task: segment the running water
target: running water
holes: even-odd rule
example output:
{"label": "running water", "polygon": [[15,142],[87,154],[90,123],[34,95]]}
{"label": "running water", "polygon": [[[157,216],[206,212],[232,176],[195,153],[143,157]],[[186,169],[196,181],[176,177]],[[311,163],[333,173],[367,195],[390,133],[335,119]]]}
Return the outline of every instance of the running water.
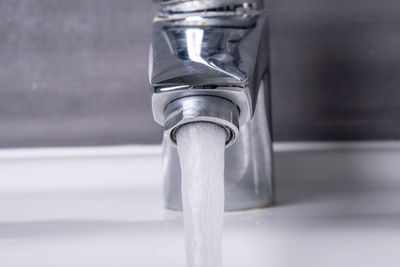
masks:
{"label": "running water", "polygon": [[181,127],[177,133],[177,143],[182,172],[182,191],[185,233],[186,257],[186,267],[222,267],[222,258],[221,235],[223,222],[224,202],[224,160],[226,131],[221,127],[211,123],[193,123]]}

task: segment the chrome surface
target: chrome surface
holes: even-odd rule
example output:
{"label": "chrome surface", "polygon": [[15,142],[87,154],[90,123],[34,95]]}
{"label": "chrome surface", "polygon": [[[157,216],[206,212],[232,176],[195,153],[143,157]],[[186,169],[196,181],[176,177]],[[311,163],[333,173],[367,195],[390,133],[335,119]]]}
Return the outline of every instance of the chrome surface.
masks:
{"label": "chrome surface", "polygon": [[149,78],[154,90],[152,102],[154,118],[162,126],[164,122],[164,111],[167,104],[175,99],[190,95],[211,95],[218,96],[228,99],[237,104],[240,110],[240,125],[243,125],[249,121],[254,111],[260,81],[268,63],[267,19],[264,15],[257,18],[257,23],[250,27],[236,28],[218,27],[195,27],[169,26],[171,22],[156,21],[153,26],[153,36],[150,54]]}
{"label": "chrome surface", "polygon": [[181,177],[179,160],[174,142],[174,132],[183,124],[201,121],[213,122],[227,129],[228,136],[225,169],[225,210],[239,210],[264,207],[273,204],[274,198],[272,167],[268,66],[269,59],[268,28],[267,17],[261,1],[239,1],[235,0],[195,1],[162,1],[160,12],[153,23],[153,37],[150,53],[149,80],[154,89],[152,101],[154,119],[165,128],[164,149],[165,204],[167,208],[178,210],[182,209],[181,196]]}
{"label": "chrome surface", "polygon": [[170,139],[172,143],[176,144],[175,134],[181,126],[195,122],[209,122],[217,124],[226,130],[227,134],[226,146],[229,147],[235,141],[235,137],[239,135],[239,122],[238,124],[239,112],[237,106],[228,100],[219,97],[209,96],[190,96],[175,100],[168,105],[165,110],[165,122],[164,129],[165,137]]}

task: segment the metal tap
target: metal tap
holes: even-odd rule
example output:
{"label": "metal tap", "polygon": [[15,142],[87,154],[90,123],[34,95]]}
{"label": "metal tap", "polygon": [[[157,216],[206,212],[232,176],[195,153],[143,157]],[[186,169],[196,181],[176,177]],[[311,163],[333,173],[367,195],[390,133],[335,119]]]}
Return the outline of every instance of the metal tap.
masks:
{"label": "metal tap", "polygon": [[150,54],[149,79],[154,90],[152,98],[152,108],[155,121],[164,127],[164,176],[165,206],[170,209],[182,210],[181,189],[181,175],[179,159],[177,154],[175,134],[183,124],[198,122],[212,122],[224,128],[227,132],[225,164],[225,210],[230,211],[265,207],[274,204],[274,189],[272,163],[269,76],[269,51],[268,18],[262,0],[159,0],[160,10],[153,23],[153,33]]}

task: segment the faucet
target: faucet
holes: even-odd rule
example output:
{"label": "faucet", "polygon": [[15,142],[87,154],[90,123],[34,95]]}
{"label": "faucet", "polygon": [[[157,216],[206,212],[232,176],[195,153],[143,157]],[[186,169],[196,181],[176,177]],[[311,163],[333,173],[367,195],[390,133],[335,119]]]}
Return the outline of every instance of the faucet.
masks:
{"label": "faucet", "polygon": [[150,49],[149,79],[153,89],[152,108],[155,121],[164,127],[163,145],[164,173],[164,193],[165,207],[174,210],[182,210],[181,184],[181,171],[176,145],[176,133],[182,125],[198,122],[207,122],[214,123],[224,128],[227,134],[225,161],[225,211],[232,211],[266,207],[274,204],[274,185],[272,165],[270,101],[269,78],[269,50],[268,17],[264,9],[263,0],[156,0],[160,5],[159,13],[154,19],[152,41]]}

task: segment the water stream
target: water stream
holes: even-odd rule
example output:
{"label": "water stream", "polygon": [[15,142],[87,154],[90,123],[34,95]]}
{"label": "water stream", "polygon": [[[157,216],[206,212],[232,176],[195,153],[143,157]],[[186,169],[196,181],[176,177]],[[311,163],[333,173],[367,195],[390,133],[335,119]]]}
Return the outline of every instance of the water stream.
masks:
{"label": "water stream", "polygon": [[181,127],[177,133],[177,143],[182,172],[182,191],[184,218],[186,257],[186,267],[222,267],[221,236],[223,222],[224,200],[224,159],[226,134],[224,129],[214,124],[208,123],[193,123]]}

